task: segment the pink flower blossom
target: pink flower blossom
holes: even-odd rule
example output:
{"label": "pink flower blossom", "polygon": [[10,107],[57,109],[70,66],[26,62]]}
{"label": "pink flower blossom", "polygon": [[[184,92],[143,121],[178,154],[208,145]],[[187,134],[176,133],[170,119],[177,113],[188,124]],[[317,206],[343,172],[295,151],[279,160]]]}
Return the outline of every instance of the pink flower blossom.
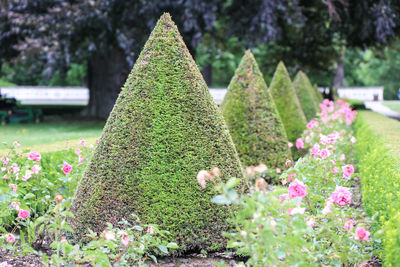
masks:
{"label": "pink flower blossom", "polygon": [[79,148],[75,150],[75,154],[80,155],[81,154],[81,150]]}
{"label": "pink flower blossom", "polygon": [[297,149],[304,148],[304,143],[302,139],[300,138],[299,137],[296,141],[296,147]]}
{"label": "pink flower blossom", "polygon": [[37,152],[31,152],[27,154],[28,158],[28,159],[33,160],[39,162],[40,162],[41,158],[41,154]]}
{"label": "pink flower blossom", "polygon": [[206,181],[211,177],[209,172],[205,170],[200,170],[198,174],[197,175],[197,180],[199,184],[200,184],[203,189],[207,188],[206,187]]}
{"label": "pink flower blossom", "polygon": [[72,166],[69,164],[65,162],[63,165],[62,170],[64,173],[64,174],[69,175],[67,174],[71,173],[72,169]]}
{"label": "pink flower blossom", "polygon": [[78,141],[78,145],[82,146],[82,147],[86,146],[86,140],[85,140],[81,138],[79,142]]}
{"label": "pink flower blossom", "polygon": [[350,137],[352,138],[350,139],[353,144],[357,143],[356,142],[356,138],[353,136],[354,137]]}
{"label": "pink flower blossom", "polygon": [[9,159],[5,156],[3,156],[2,159],[3,164],[6,165],[9,163]]}
{"label": "pink flower blossom", "polygon": [[18,187],[16,184],[9,184],[9,188],[12,188],[14,193],[17,191]]}
{"label": "pink flower blossom", "polygon": [[20,209],[18,213],[18,217],[21,219],[25,219],[30,216],[30,212],[27,210]]}
{"label": "pink flower blossom", "polygon": [[309,226],[311,228],[314,226],[315,222],[316,221],[312,218],[308,219],[306,222],[307,226]]}
{"label": "pink flower blossom", "polygon": [[42,168],[38,165],[34,165],[31,169],[33,174],[38,174],[41,169]]}
{"label": "pink flower blossom", "polygon": [[314,145],[311,150],[311,154],[314,156],[318,156],[319,154],[320,147],[319,144],[314,144]]}
{"label": "pink flower blossom", "polygon": [[288,142],[288,147],[291,148],[293,147],[293,144],[290,142]]}
{"label": "pink flower blossom", "polygon": [[97,145],[99,141],[99,139],[96,139],[95,142]]}
{"label": "pink flower blossom", "polygon": [[16,240],[14,235],[10,233],[5,236],[6,240],[10,243],[14,243],[15,241]]}
{"label": "pink flower blossom", "polygon": [[283,194],[279,196],[279,199],[282,203],[284,200],[288,200],[289,198],[289,194]]}
{"label": "pink flower blossom", "polygon": [[333,173],[331,174],[336,174],[339,170],[339,168],[335,167],[334,167],[331,172]]}
{"label": "pink flower blossom", "polygon": [[370,232],[365,229],[366,228],[361,227],[357,227],[355,231],[356,236],[355,239],[368,240],[370,236]]}
{"label": "pink flower blossom", "polygon": [[326,149],[321,149],[320,153],[319,153],[321,158],[324,159],[326,159],[329,155],[329,151]]}
{"label": "pink flower blossom", "polygon": [[340,159],[340,161],[344,162],[346,158],[344,154],[341,154]]}
{"label": "pink flower blossom", "polygon": [[4,180],[8,180],[10,178],[5,174],[3,177]]}
{"label": "pink flower blossom", "polygon": [[14,141],[13,144],[14,147],[19,148],[21,146],[19,142],[18,141]]}
{"label": "pink flower blossom", "polygon": [[298,197],[302,198],[306,196],[308,194],[307,189],[303,182],[302,182],[297,179],[290,184],[288,189],[290,197],[293,198]]}
{"label": "pink flower blossom", "polygon": [[344,187],[340,186],[336,186],[335,190],[332,194],[331,196],[333,203],[335,203],[342,207],[350,203],[352,198],[352,195],[349,189],[349,188]]}
{"label": "pink flower blossom", "polygon": [[288,181],[291,181],[289,182],[293,181],[294,180],[292,179],[297,177],[296,173],[292,172],[288,175]]}
{"label": "pink flower blossom", "polygon": [[295,207],[297,208],[292,208],[288,209],[287,214],[291,216],[292,216],[296,214],[304,214],[305,210],[305,208]]}
{"label": "pink flower blossom", "polygon": [[363,263],[358,267],[371,267],[371,265],[367,262],[365,262]]}
{"label": "pink flower blossom", "polygon": [[346,165],[342,167],[343,173],[343,177],[346,178],[350,178],[353,173],[354,175],[354,167],[351,165]]}
{"label": "pink flower blossom", "polygon": [[12,202],[11,205],[12,208],[18,211],[20,210],[20,205],[22,205],[18,202]]}
{"label": "pink flower blossom", "polygon": [[126,248],[129,244],[129,234],[128,234],[124,232],[122,232],[121,235],[121,242]]}
{"label": "pink flower blossom", "polygon": [[79,155],[78,160],[79,163],[82,163],[84,160],[86,158]]}
{"label": "pink flower blossom", "polygon": [[307,128],[311,129],[315,126],[318,126],[318,122],[314,120],[312,120],[308,123],[307,124]]}
{"label": "pink flower blossom", "polygon": [[343,228],[344,226],[344,229],[351,231],[353,228],[355,222],[354,221],[350,219],[346,219],[346,223],[345,221]]}
{"label": "pink flower blossom", "polygon": [[154,232],[154,227],[153,226],[149,226],[146,232],[150,234],[153,234]]}
{"label": "pink flower blossom", "polygon": [[11,166],[11,171],[12,169],[13,174],[18,174],[20,170],[20,169],[17,164],[13,163]]}
{"label": "pink flower blossom", "polygon": [[21,178],[22,181],[26,181],[32,177],[32,172],[30,170],[26,170],[25,175],[22,177]]}

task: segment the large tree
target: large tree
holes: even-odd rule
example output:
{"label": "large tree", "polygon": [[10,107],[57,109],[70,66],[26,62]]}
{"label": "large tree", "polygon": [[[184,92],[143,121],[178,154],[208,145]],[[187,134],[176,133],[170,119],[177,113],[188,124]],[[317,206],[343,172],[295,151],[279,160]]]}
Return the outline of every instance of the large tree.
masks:
{"label": "large tree", "polygon": [[[17,58],[28,60],[31,68],[40,70],[44,76],[50,77],[56,69],[63,75],[67,71],[71,61],[81,62],[86,60],[88,68],[88,83],[91,93],[91,98],[88,113],[99,117],[107,117],[125,79],[128,70],[132,67],[145,40],[157,19],[164,12],[169,12],[177,23],[192,55],[204,35],[208,36],[206,44],[213,50],[224,50],[227,39],[233,36],[238,38],[238,42],[246,48],[261,46],[261,53],[254,52],[259,61],[261,69],[265,72],[269,70],[271,75],[276,64],[281,60],[289,63],[288,68],[292,73],[300,69],[307,71],[325,72],[337,62],[340,69],[340,57],[346,47],[373,45],[387,42],[399,33],[399,0],[367,0],[361,1],[339,0],[234,0],[230,1],[212,0],[201,1],[193,0],[146,0],[136,1],[114,0],[9,0],[0,2],[0,62]],[[273,52],[273,57],[262,56]]]}
{"label": "large tree", "polygon": [[160,15],[164,12],[170,12],[180,28],[190,51],[194,50],[203,33],[211,30],[214,24],[215,14],[217,7],[216,0],[201,1],[191,0],[149,1],[103,0],[99,1],[89,0],[70,1],[56,0],[11,0],[7,2],[1,2],[0,51],[0,61],[18,57],[23,60],[35,56],[40,64],[46,63],[44,69],[41,65],[44,75],[51,76],[57,68],[64,75],[72,59],[81,62],[87,59],[88,73],[88,86],[90,90],[90,101],[87,114],[103,118],[107,117],[130,70],[133,65],[144,42]]}

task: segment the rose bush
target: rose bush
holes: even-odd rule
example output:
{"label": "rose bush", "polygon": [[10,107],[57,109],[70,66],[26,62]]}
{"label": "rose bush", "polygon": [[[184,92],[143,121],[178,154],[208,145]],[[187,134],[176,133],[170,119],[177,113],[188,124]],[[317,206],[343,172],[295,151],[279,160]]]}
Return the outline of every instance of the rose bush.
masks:
{"label": "rose bush", "polygon": [[[364,213],[359,195],[358,175],[355,171],[352,153],[355,140],[351,126],[355,119],[357,113],[350,109],[348,104],[342,101],[336,103],[326,100],[320,105],[321,111],[318,118],[309,122],[303,136],[297,139],[296,144],[297,149],[308,148],[310,153],[297,161],[295,165],[284,171],[280,177],[281,185],[269,186],[268,190],[257,190],[256,186],[248,194],[242,195],[236,194],[232,183],[217,186],[221,195],[215,197],[214,202],[221,204],[233,204],[241,206],[237,215],[233,215],[237,231],[227,234],[230,238],[229,247],[236,249],[237,253],[250,256],[245,265],[252,266],[308,266],[312,265],[333,266],[368,266],[368,261],[373,253],[371,245],[373,241],[368,230],[370,219]],[[250,177],[255,175],[249,172]]]}

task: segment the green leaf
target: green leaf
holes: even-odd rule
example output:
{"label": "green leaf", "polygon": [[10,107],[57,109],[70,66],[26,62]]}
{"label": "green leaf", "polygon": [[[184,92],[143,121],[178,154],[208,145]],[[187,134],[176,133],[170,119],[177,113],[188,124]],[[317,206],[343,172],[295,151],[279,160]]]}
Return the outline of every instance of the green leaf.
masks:
{"label": "green leaf", "polygon": [[24,196],[24,200],[31,199],[31,198],[35,198],[35,195],[33,193],[29,193]]}
{"label": "green leaf", "polygon": [[172,242],[171,242],[167,244],[167,248],[174,249],[178,249],[179,247],[176,243]]}
{"label": "green leaf", "polygon": [[226,184],[227,185],[225,185],[228,190],[233,188],[239,184],[240,183],[240,179],[233,177],[231,178],[230,178]]}
{"label": "green leaf", "polygon": [[224,205],[228,205],[231,204],[231,201],[224,196],[222,195],[218,195],[214,197],[211,200],[211,202],[218,204]]}
{"label": "green leaf", "polygon": [[167,254],[168,254],[168,250],[167,247],[163,246],[164,245],[159,245],[158,247],[161,252]]}

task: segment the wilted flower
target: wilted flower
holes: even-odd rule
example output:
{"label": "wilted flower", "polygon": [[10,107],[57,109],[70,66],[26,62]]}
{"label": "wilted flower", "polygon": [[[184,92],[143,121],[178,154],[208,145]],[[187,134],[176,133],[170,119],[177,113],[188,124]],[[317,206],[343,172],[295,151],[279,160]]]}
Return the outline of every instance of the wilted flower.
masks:
{"label": "wilted flower", "polygon": [[266,165],[262,163],[261,162],[258,166],[254,167],[254,171],[259,173],[263,173],[264,172],[268,169]]}
{"label": "wilted flower", "polygon": [[2,159],[3,164],[6,165],[9,163],[9,159],[5,156],[3,156]]}
{"label": "wilted flower", "polygon": [[59,194],[57,194],[54,199],[57,204],[61,203],[63,199],[63,196]]}
{"label": "wilted flower", "polygon": [[154,227],[153,226],[149,226],[146,232],[150,234],[153,234],[154,232]]}
{"label": "wilted flower", "polygon": [[345,221],[343,228],[344,226],[344,229],[351,231],[353,228],[355,222],[354,221],[350,219],[346,219],[346,223]]}
{"label": "wilted flower", "polygon": [[259,178],[256,180],[255,187],[257,191],[261,191],[265,192],[267,189],[268,184],[267,183],[263,178]]}
{"label": "wilted flower", "polygon": [[6,239],[9,243],[14,243],[15,241],[16,240],[14,235],[10,233],[8,235],[7,233],[5,237]]}
{"label": "wilted flower", "polygon": [[211,174],[212,178],[215,177],[217,177],[221,175],[221,172],[219,168],[217,167],[212,167],[209,174]]}
{"label": "wilted flower", "polygon": [[305,208],[295,207],[297,208],[291,208],[287,211],[288,215],[292,216],[296,214],[304,214],[305,210]]}
{"label": "wilted flower", "polygon": [[204,170],[200,170],[198,174],[197,175],[197,180],[199,184],[200,184],[203,189],[206,188],[206,181],[211,178],[211,177],[210,173]]}
{"label": "wilted flower", "polygon": [[129,244],[129,234],[125,233],[127,232],[122,232],[121,235],[121,242],[126,248]]}
{"label": "wilted flower", "polygon": [[107,241],[114,240],[115,240],[115,233],[112,231],[108,229],[105,229],[102,233],[102,234],[105,240],[106,239]]}
{"label": "wilted flower", "polygon": [[18,141],[14,141],[13,144],[14,147],[19,148],[21,146],[19,142]]}
{"label": "wilted flower", "polygon": [[38,165],[34,165],[31,169],[33,174],[38,174],[41,169],[42,168]]}
{"label": "wilted flower", "polygon": [[9,188],[12,188],[14,193],[17,191],[18,186],[15,184],[9,184]]}

